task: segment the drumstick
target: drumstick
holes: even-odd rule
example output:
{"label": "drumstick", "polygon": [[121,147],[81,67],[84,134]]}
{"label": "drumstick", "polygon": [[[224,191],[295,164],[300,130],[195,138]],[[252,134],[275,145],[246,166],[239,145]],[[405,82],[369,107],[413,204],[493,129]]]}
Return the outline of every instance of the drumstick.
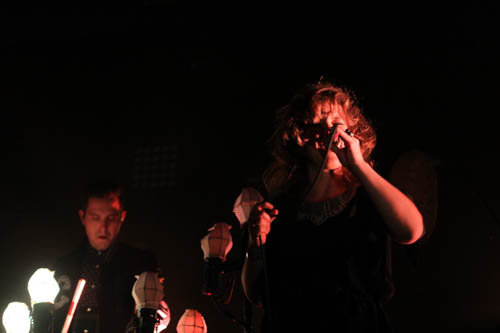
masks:
{"label": "drumstick", "polygon": [[67,333],[71,323],[75,311],[79,301],[81,295],[85,285],[86,281],[85,279],[80,279],[75,290],[71,304],[68,311],[61,333]]}

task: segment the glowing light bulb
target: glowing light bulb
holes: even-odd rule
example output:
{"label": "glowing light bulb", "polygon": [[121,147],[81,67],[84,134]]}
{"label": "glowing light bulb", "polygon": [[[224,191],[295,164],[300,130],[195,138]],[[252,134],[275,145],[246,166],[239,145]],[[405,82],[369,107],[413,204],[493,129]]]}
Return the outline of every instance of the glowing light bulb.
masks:
{"label": "glowing light bulb", "polygon": [[31,299],[32,305],[39,303],[54,303],[54,300],[59,292],[59,286],[57,282],[54,277],[54,272],[46,268],[39,268],[31,277],[28,283],[28,289]]}
{"label": "glowing light bulb", "polygon": [[30,329],[30,312],[28,307],[25,303],[17,302],[10,302],[4,312],[3,311],[2,322],[7,333],[29,333]]}
{"label": "glowing light bulb", "polygon": [[177,333],[207,333],[207,326],[204,318],[198,310],[194,309],[186,309],[184,313],[179,320],[176,329]]}

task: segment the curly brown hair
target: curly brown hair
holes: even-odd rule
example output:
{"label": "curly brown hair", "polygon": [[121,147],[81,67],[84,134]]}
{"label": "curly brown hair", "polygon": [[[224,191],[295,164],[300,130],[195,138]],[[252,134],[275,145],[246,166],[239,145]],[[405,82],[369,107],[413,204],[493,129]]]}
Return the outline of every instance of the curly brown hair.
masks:
{"label": "curly brown hair", "polygon": [[[263,181],[266,188],[270,193],[282,192],[288,188],[287,184],[293,176],[297,167],[297,151],[302,146],[300,138],[303,134],[306,127],[311,124],[316,108],[327,103],[332,106],[336,105],[340,106],[340,115],[345,121],[347,126],[356,136],[360,141],[362,154],[366,161],[373,165],[372,154],[376,144],[376,133],[371,123],[363,114],[357,103],[357,99],[353,92],[344,87],[325,81],[306,85],[303,89],[293,96],[289,103],[280,108],[276,111],[275,130],[268,142],[273,160],[264,172]],[[349,183],[358,182],[344,166],[343,171],[345,180]]]}

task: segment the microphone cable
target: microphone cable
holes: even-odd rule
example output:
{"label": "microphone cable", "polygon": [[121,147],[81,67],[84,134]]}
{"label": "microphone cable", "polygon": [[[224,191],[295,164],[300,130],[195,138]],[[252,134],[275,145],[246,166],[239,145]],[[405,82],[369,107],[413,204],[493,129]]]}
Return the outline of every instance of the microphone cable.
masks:
{"label": "microphone cable", "polygon": [[273,327],[272,322],[271,308],[270,289],[270,284],[268,275],[267,262],[266,258],[265,249],[264,248],[265,244],[262,244],[262,239],[260,234],[258,235],[260,244],[259,248],[260,250],[260,254],[263,261],[264,282],[265,292],[265,299],[267,311],[266,310],[266,315],[269,326],[269,332],[272,332]]}
{"label": "microphone cable", "polygon": [[330,150],[333,143],[333,140],[336,129],[338,127],[338,123],[334,124],[327,148],[321,165],[314,179],[314,180],[309,187],[299,205],[300,206],[302,205],[310,194],[312,190],[317,183],[322,171],[324,168],[326,164],[328,153],[329,149]]}
{"label": "microphone cable", "polygon": [[[260,254],[262,258],[263,262],[264,282],[266,298],[266,309],[267,307],[266,315],[269,326],[269,332],[272,332],[272,323],[270,295],[270,287],[267,266],[266,257],[262,242],[261,236],[259,234],[260,248]],[[309,187],[299,205],[299,206],[303,204],[318,181],[320,175],[326,164],[328,153],[333,143],[334,134],[338,125],[339,124],[335,123],[332,129],[332,133],[330,136],[328,145],[320,167],[312,183]]]}

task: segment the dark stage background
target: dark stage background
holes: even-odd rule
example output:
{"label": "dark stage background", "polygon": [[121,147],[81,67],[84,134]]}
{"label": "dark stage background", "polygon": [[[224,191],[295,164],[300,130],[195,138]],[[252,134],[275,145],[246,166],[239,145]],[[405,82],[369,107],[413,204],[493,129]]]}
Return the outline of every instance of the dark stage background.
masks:
{"label": "dark stage background", "polygon": [[[41,261],[68,252],[84,235],[77,216],[77,197],[83,183],[94,177],[111,176],[129,186],[129,214],[120,238],[156,252],[167,277],[165,293],[173,316],[167,332],[175,332],[176,323],[186,308],[196,308],[204,315],[210,332],[242,332],[241,328],[215,309],[209,298],[201,295],[202,255],[199,241],[214,222],[234,220],[231,208],[242,186],[255,179],[265,164],[265,140],[271,134],[272,111],[287,101],[298,87],[324,76],[343,82],[359,94],[361,104],[379,131],[380,165],[390,165],[399,154],[414,149],[426,152],[434,163],[439,179],[438,215],[433,235],[419,251],[418,264],[413,267],[403,247],[394,245],[393,267],[397,291],[387,309],[397,332],[495,332],[500,329],[499,202],[497,114],[498,66],[497,6],[490,2],[444,5],[420,2],[377,5],[334,1],[327,6],[316,4],[275,5],[246,2],[197,5],[185,1],[103,2],[75,1],[2,3],[0,13],[1,48],[0,191],[1,248],[0,311],[11,301],[29,301],[25,283]],[[227,309],[239,316],[242,304],[241,290],[237,289]],[[322,305],[297,304],[299,314],[301,307]]]}

